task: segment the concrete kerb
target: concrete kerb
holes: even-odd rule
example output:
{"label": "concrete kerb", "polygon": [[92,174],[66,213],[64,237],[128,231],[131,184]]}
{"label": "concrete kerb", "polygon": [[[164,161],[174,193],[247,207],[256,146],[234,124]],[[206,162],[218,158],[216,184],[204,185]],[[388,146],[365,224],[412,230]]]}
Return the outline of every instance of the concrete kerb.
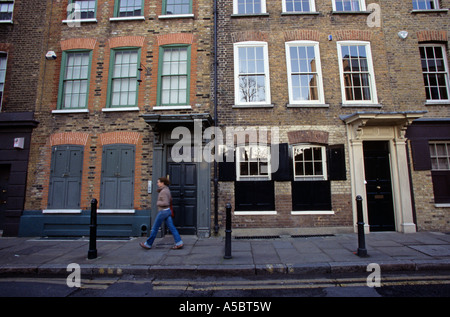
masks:
{"label": "concrete kerb", "polygon": [[[151,276],[178,278],[201,276],[251,276],[258,275],[262,276],[279,275],[305,275],[351,273],[362,273],[367,272],[367,266],[370,262],[324,262],[320,263],[278,264],[236,265],[181,265],[177,266],[171,265],[112,265],[100,266],[96,264],[80,264],[81,274],[82,278],[107,277],[118,277],[126,275],[131,275],[145,277],[153,277]],[[16,265],[4,265],[0,267],[0,277],[12,276],[35,277],[67,277],[71,272],[67,271],[67,266],[61,264],[23,265],[14,264]],[[381,272],[420,271],[450,271],[450,260],[445,259],[443,260],[425,260],[379,261]]]}

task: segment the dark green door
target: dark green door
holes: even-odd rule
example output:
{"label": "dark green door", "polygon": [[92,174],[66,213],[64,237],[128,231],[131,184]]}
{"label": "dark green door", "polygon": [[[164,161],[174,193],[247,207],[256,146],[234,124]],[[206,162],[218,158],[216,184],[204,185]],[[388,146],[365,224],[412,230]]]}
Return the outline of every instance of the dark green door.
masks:
{"label": "dark green door", "polygon": [[175,213],[174,223],[181,234],[196,234],[197,214],[197,172],[195,163],[168,163],[168,172],[170,179],[170,188],[173,200],[174,213]]}
{"label": "dark green door", "polygon": [[134,188],[134,176],[135,154],[135,149],[134,145],[122,145],[117,144],[104,146],[102,162],[102,174],[101,189],[100,208],[105,209],[129,209],[133,208]]}
{"label": "dark green door", "polygon": [[52,149],[52,154],[50,184],[48,206],[49,209],[80,209],[81,178],[82,176],[83,154],[83,146],[65,145],[60,146],[54,146]]}
{"label": "dark green door", "polygon": [[370,231],[395,231],[395,226],[391,174],[389,152],[389,141],[365,141],[363,144],[365,169],[366,187],[368,214]]}

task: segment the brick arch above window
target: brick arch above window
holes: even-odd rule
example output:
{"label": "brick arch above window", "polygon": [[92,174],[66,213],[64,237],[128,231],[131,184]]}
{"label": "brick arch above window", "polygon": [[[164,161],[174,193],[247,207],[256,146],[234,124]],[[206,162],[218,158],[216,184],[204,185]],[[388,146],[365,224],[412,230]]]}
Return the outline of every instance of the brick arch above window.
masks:
{"label": "brick arch above window", "polygon": [[335,37],[337,42],[338,41],[350,40],[361,41],[370,41],[373,34],[369,31],[357,30],[339,30],[341,31],[337,31]]}
{"label": "brick arch above window", "polygon": [[232,43],[240,42],[255,41],[260,41],[267,42],[269,38],[269,36],[267,32],[257,31],[248,31],[244,32],[235,32],[230,34]]}
{"label": "brick arch above window", "polygon": [[447,42],[448,38],[447,31],[442,31],[444,30],[439,31],[435,30],[428,30],[424,31],[421,31],[417,32],[417,37],[419,42],[433,41],[438,42]]}
{"label": "brick arch above window", "polygon": [[140,134],[136,132],[118,131],[116,132],[111,132],[100,134],[100,141],[102,145],[115,144],[132,144],[137,145],[139,141],[140,137]]}
{"label": "brick arch above window", "polygon": [[143,47],[144,45],[145,37],[141,36],[123,36],[125,37],[120,37],[110,38],[109,40],[109,44],[110,48],[125,47]]}
{"label": "brick arch above window", "polygon": [[289,144],[310,143],[322,144],[327,145],[328,143],[328,139],[329,133],[325,131],[313,130],[298,130],[296,131],[290,131],[287,133],[288,135]]}
{"label": "brick arch above window", "polygon": [[286,31],[282,32],[284,33],[285,42],[294,41],[306,40],[315,41],[319,41],[320,39],[320,32],[315,30],[309,30],[304,29],[300,30],[294,30]]}
{"label": "brick arch above window", "polygon": [[76,132],[64,132],[62,133],[56,133],[51,135],[50,138],[50,144],[51,146],[60,145],[80,145],[85,146],[87,143],[89,135],[88,133]]}
{"label": "brick arch above window", "polygon": [[173,44],[189,44],[189,45],[193,44],[194,40],[194,35],[190,33],[170,33],[172,34],[168,34],[160,35],[157,38],[158,47],[159,46]]}
{"label": "brick arch above window", "polygon": [[63,40],[60,42],[61,48],[61,50],[64,51],[74,49],[88,49],[93,50],[95,47],[96,43],[96,39],[90,38],[74,38],[72,39]]}

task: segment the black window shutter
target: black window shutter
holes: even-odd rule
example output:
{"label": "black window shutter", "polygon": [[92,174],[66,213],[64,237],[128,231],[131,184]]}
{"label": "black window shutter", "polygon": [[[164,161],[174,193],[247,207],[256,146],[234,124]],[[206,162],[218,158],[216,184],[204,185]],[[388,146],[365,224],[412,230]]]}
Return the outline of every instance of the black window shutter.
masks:
{"label": "black window shutter", "polygon": [[431,168],[431,162],[429,148],[429,144],[427,139],[413,139],[415,140],[411,140],[412,154],[412,155],[414,170],[418,171],[423,170],[430,170]]}
{"label": "black window shutter", "polygon": [[331,187],[329,181],[292,181],[292,205],[293,211],[299,211],[332,210],[331,197]]}
{"label": "black window shutter", "polygon": [[218,162],[219,180],[220,181],[235,181],[236,179],[236,158],[234,149],[228,149],[229,153],[233,159],[232,162],[227,161],[227,155],[224,153],[222,162]]}
{"label": "black window shutter", "polygon": [[338,144],[336,145],[331,145],[327,148],[328,164],[328,180],[347,180],[346,176],[345,153],[345,149],[344,144]]}
{"label": "black window shutter", "polygon": [[432,171],[432,180],[433,184],[434,194],[435,203],[450,203],[450,171]]}
{"label": "black window shutter", "polygon": [[235,183],[235,210],[240,211],[271,211],[275,210],[274,181],[239,181]]}
{"label": "black window shutter", "polygon": [[292,159],[289,154],[289,145],[286,143],[271,145],[271,153],[272,175],[272,180],[277,181],[291,181],[293,178],[292,163]]}

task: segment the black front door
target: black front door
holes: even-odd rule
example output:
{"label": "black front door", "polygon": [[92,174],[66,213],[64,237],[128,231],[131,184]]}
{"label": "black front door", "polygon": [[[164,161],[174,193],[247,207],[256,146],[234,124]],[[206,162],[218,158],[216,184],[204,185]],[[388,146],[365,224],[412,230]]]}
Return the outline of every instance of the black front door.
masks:
{"label": "black front door", "polygon": [[173,200],[173,205],[175,216],[174,223],[181,235],[182,234],[196,234],[197,214],[197,172],[195,163],[168,163],[168,173],[170,180],[170,188]]}
{"label": "black front door", "polygon": [[10,165],[0,165],[0,230],[4,230],[5,215],[7,204],[8,190],[8,186],[10,171]]}
{"label": "black front door", "polygon": [[366,186],[368,213],[370,231],[395,231],[395,226],[393,200],[391,177],[389,151],[389,145],[388,141],[363,141]]}

